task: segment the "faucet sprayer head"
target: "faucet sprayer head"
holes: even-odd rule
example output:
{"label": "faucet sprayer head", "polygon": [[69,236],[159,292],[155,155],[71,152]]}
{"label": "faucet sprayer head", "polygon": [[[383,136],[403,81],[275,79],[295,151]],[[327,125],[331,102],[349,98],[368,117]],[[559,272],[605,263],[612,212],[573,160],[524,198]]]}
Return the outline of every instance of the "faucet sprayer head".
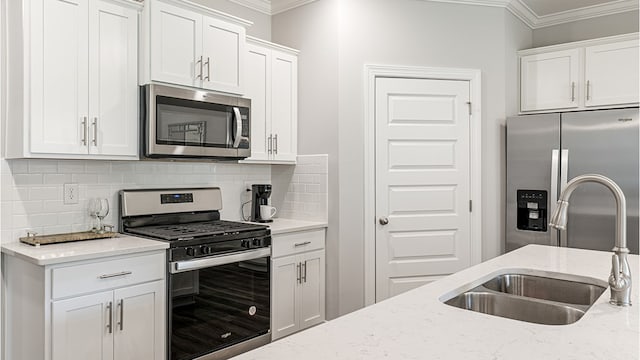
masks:
{"label": "faucet sprayer head", "polygon": [[569,202],[561,199],[557,201],[557,206],[551,217],[549,225],[554,228],[560,230],[566,230],[566,226],[568,221],[568,212]]}

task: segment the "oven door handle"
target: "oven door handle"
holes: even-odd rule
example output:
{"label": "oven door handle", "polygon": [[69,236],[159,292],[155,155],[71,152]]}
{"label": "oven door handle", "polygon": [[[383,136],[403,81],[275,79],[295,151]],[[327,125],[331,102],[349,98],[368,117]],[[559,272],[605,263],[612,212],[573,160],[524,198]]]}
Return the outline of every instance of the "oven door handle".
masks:
{"label": "oven door handle", "polygon": [[229,264],[237,262],[246,261],[266,257],[271,255],[271,248],[261,248],[261,249],[231,254],[227,254],[223,255],[193,260],[173,262],[170,263],[170,273],[173,274],[221,265]]}

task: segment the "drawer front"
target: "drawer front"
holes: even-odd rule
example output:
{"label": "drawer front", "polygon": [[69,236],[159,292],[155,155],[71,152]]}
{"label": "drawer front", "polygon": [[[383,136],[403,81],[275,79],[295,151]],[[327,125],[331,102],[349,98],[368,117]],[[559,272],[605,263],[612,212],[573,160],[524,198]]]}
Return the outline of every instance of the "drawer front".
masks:
{"label": "drawer front", "polygon": [[154,254],[87,263],[56,268],[52,269],[52,300],[64,297],[116,288],[165,278],[166,265],[165,252]]}
{"label": "drawer front", "polygon": [[272,257],[275,258],[314,250],[323,249],[325,245],[325,228],[316,230],[289,233],[274,235],[272,237]]}

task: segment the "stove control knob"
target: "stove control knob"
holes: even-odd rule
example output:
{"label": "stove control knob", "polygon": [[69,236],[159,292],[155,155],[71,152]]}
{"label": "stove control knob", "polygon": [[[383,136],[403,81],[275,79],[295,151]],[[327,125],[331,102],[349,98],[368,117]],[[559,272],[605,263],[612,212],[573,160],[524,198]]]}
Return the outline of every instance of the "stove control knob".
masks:
{"label": "stove control knob", "polygon": [[255,238],[254,240],[253,238],[252,244],[257,247],[259,247],[263,244],[261,244],[261,239],[257,238]]}
{"label": "stove control knob", "polygon": [[249,248],[253,247],[250,245],[252,245],[250,240],[246,239],[242,240],[241,241],[241,246],[245,248]]}
{"label": "stove control knob", "polygon": [[211,252],[211,248],[207,246],[204,245],[200,247],[200,253],[204,255],[210,254]]}
{"label": "stove control knob", "polygon": [[186,248],[186,252],[187,256],[195,256],[195,249],[190,247],[188,248]]}

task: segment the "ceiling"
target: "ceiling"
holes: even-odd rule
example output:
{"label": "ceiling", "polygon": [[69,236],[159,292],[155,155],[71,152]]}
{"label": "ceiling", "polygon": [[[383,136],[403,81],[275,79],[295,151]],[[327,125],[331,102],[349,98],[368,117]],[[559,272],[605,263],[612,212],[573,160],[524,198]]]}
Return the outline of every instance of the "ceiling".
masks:
{"label": "ceiling", "polygon": [[[640,0],[421,0],[428,1],[455,3],[483,6],[502,7],[507,9],[533,29],[574,21],[629,11],[638,9]],[[267,14],[274,15],[317,0],[229,0]]]}

